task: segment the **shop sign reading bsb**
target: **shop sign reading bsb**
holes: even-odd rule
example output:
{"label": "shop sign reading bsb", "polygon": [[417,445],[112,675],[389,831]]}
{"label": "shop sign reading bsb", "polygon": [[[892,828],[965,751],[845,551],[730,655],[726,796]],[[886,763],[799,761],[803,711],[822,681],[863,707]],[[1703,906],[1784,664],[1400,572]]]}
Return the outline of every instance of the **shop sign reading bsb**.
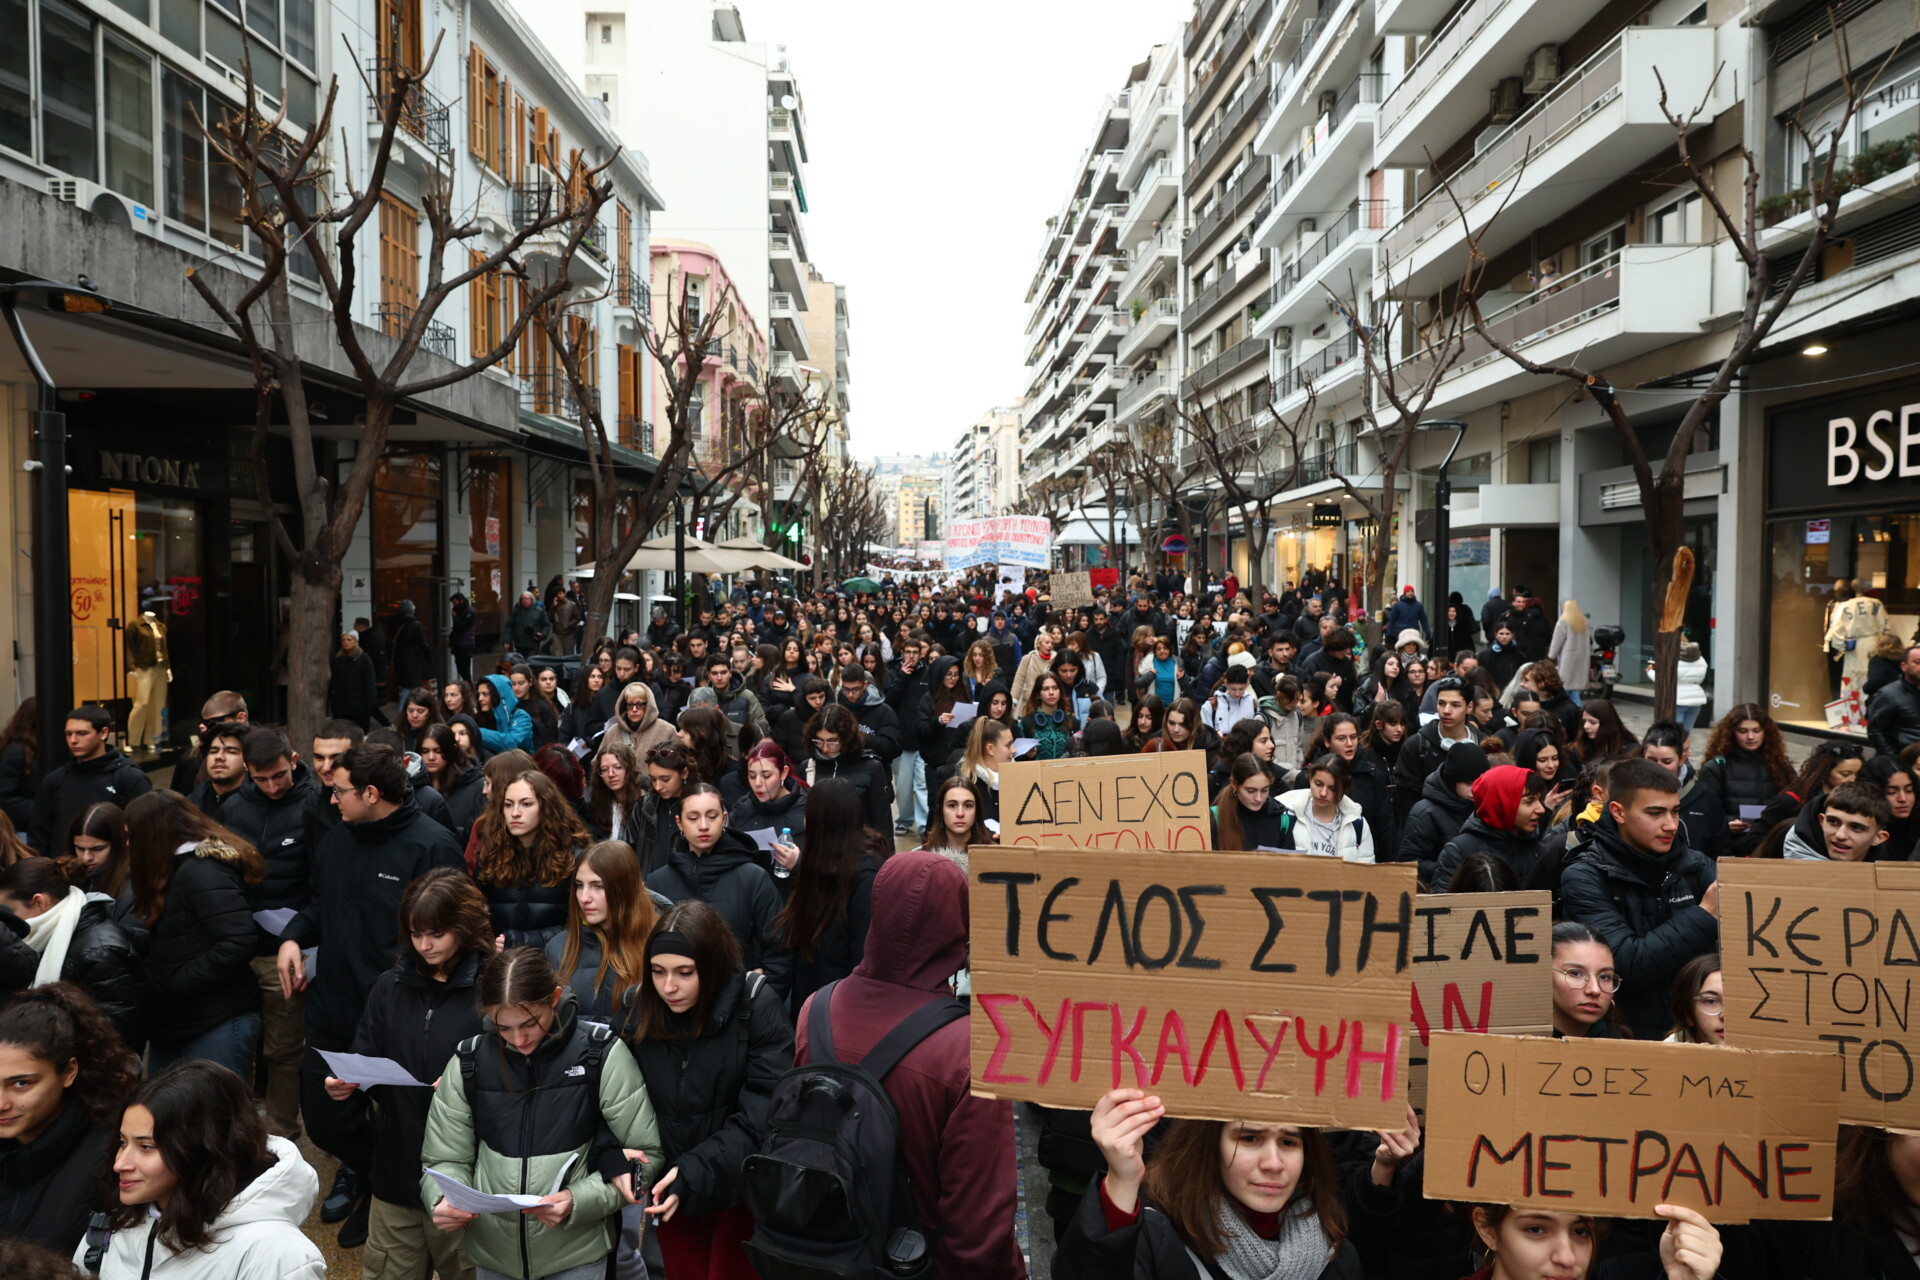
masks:
{"label": "shop sign reading bsb", "polygon": [[1920,380],[1877,386],[1831,398],[1778,408],[1769,413],[1768,507],[1774,512],[1833,508],[1836,499],[1851,504],[1887,502],[1908,505],[1920,500]]}

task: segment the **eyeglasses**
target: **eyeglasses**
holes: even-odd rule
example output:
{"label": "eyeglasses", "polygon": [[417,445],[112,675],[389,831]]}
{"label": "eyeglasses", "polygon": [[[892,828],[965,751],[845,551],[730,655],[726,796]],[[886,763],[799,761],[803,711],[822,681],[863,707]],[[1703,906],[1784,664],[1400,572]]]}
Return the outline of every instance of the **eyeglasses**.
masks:
{"label": "eyeglasses", "polygon": [[337,798],[349,794],[355,794],[363,791],[367,788],[362,787],[348,786],[340,786],[336,785],[329,788],[332,794]]}
{"label": "eyeglasses", "polygon": [[1704,1012],[1710,1014],[1720,1014],[1723,1009],[1723,1000],[1721,996],[1709,994],[1695,996],[1693,1003]]}
{"label": "eyeglasses", "polygon": [[1565,968],[1555,967],[1554,971],[1559,977],[1562,984],[1571,989],[1577,990],[1585,988],[1591,980],[1597,983],[1603,991],[1611,994],[1617,992],[1622,984],[1618,974],[1610,970],[1604,970],[1594,975],[1584,968],[1570,966]]}

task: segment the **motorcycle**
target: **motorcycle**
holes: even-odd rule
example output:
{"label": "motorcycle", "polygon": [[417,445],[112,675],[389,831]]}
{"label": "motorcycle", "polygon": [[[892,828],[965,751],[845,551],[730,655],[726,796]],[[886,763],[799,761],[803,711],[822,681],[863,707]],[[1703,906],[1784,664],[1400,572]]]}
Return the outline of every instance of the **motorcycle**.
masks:
{"label": "motorcycle", "polygon": [[1624,628],[1609,625],[1593,627],[1593,645],[1588,676],[1587,690],[1583,696],[1611,698],[1620,679],[1617,656],[1625,638]]}

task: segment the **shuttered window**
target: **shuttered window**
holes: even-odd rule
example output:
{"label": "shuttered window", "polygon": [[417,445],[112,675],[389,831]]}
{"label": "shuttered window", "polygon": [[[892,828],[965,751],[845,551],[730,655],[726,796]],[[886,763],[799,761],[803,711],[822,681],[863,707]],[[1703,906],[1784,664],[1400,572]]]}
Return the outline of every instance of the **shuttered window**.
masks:
{"label": "shuttered window", "polygon": [[418,301],[419,277],[419,215],[415,209],[391,195],[382,195],[380,202],[380,271],[381,329],[391,336],[399,336]]}

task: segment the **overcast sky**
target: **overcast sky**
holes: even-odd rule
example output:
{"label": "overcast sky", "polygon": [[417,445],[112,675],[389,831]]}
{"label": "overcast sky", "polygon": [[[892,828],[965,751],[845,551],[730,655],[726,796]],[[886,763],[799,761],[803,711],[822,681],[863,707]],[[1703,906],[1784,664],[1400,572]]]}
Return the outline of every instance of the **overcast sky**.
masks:
{"label": "overcast sky", "polygon": [[808,228],[811,255],[825,276],[848,287],[853,451],[860,456],[945,450],[962,429],[995,405],[1010,403],[1025,390],[1025,295],[1044,237],[1044,223],[1064,202],[1105,96],[1124,89],[1129,69],[1178,32],[1192,0],[974,0],[959,7],[880,0],[739,0],[748,39],[787,46],[804,98],[809,135]]}

